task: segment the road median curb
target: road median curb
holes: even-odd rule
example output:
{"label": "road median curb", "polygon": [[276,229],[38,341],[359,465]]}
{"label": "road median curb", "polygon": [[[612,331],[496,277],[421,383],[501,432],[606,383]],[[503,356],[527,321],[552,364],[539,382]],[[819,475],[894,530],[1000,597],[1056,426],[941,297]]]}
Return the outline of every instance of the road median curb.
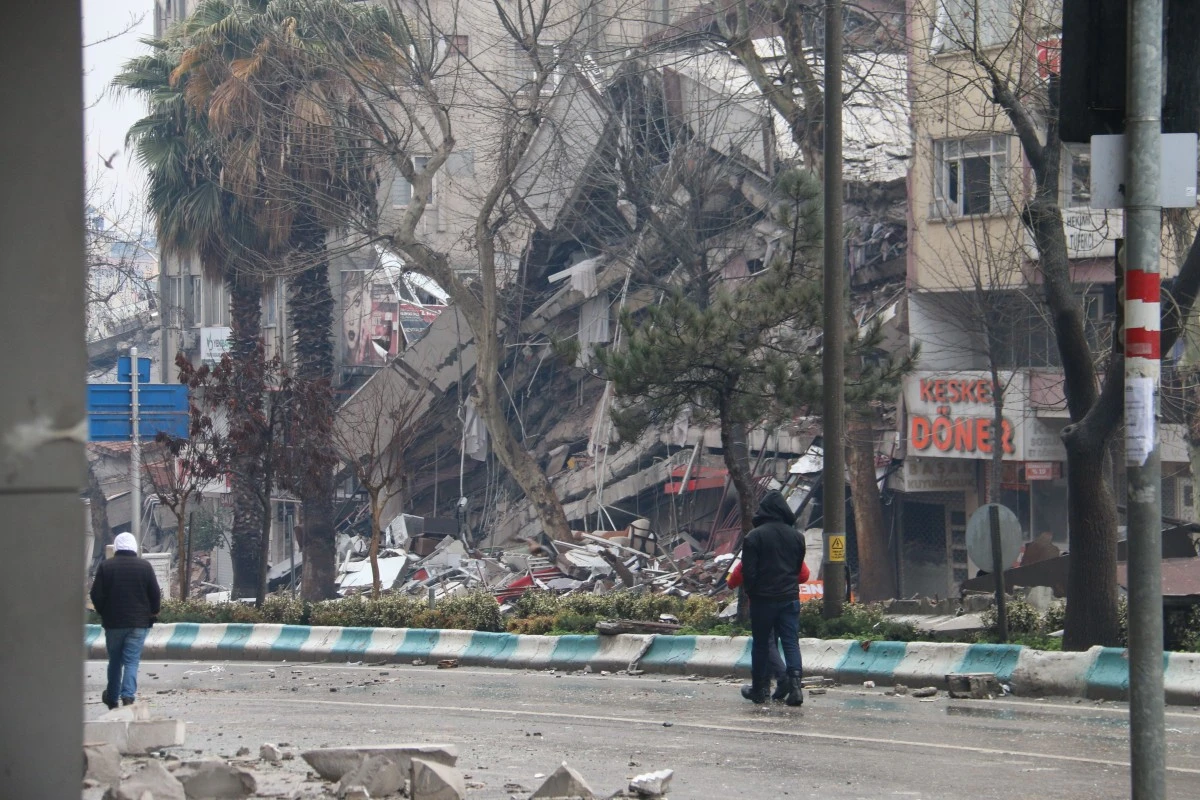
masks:
{"label": "road median curb", "polygon": [[[172,623],[153,626],[144,645],[143,659],[239,660],[412,663],[456,659],[461,665],[517,669],[547,669],[607,671],[638,670],[651,673],[749,677],[751,641],[749,637],[671,636],[648,634],[541,636],[455,630],[334,627],[231,623]],[[830,678],[847,686],[873,680],[878,686],[946,687],[946,675],[953,673],[990,673],[1019,696],[1061,696],[1105,700],[1128,700],[1128,656],[1124,649],[1095,647],[1085,652],[1047,652],[1016,645],[804,639],[800,640],[806,675]],[[1168,653],[1164,654],[1166,702],[1177,705],[1200,705],[1200,654]],[[99,625],[85,626],[85,648],[89,659],[106,658],[103,632]]]}

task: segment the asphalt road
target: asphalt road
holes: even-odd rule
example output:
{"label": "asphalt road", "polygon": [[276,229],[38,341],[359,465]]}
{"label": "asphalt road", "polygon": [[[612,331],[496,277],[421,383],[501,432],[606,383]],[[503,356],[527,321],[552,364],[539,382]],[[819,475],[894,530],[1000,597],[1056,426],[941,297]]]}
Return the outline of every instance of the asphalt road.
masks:
{"label": "asphalt road", "polygon": [[[296,748],[398,742],[456,743],[473,800],[524,798],[563,761],[580,770],[600,796],[623,789],[632,775],[668,767],[675,771],[670,798],[802,798],[883,800],[1128,798],[1129,790],[1128,712],[1123,704],[1065,700],[950,700],[942,693],[931,701],[885,694],[885,688],[846,687],[810,697],[802,708],[756,707],[740,698],[737,682],[680,677],[550,673],[402,665],[348,665],[228,662],[142,662],[140,691],[156,717],[181,717],[189,725],[184,753],[231,757],[244,745],[257,755],[259,744],[285,742]],[[1171,708],[1167,712],[1168,791],[1171,798],[1200,798],[1200,711]],[[86,666],[87,718],[99,717],[105,663],[93,661]],[[283,763],[288,781],[265,782],[285,797],[302,787],[307,765],[299,759]]]}

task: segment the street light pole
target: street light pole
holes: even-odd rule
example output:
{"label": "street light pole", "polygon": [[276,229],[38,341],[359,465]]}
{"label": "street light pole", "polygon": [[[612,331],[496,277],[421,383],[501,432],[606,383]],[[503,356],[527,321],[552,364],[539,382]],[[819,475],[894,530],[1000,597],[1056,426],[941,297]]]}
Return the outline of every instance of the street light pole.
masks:
{"label": "street light pole", "polygon": [[1161,578],[1161,468],[1158,425],[1161,345],[1160,245],[1161,233],[1161,136],[1163,0],[1130,0],[1125,171],[1129,191],[1125,199],[1126,244],[1125,303],[1125,395],[1128,557],[1131,787],[1133,800],[1161,800],[1165,795],[1165,741],[1163,659],[1163,620]]}
{"label": "street light pole", "polygon": [[823,615],[828,618],[841,616],[845,589],[846,516],[845,511],[845,418],[844,398],[845,326],[846,309],[843,240],[842,127],[842,0],[825,0],[824,90],[824,208],[823,409],[824,460],[823,465],[823,506],[824,574]]}

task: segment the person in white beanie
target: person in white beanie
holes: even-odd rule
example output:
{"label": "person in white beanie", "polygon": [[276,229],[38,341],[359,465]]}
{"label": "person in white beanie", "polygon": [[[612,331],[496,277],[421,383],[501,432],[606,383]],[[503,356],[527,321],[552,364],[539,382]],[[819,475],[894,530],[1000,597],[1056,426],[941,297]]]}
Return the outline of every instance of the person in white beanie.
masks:
{"label": "person in white beanie", "polygon": [[110,709],[118,707],[118,702],[128,705],[135,701],[137,685],[137,675],[142,650],[148,631],[160,611],[161,593],[153,568],[148,561],[139,557],[137,541],[131,533],[121,533],[114,540],[114,556],[102,562],[97,570],[90,593],[93,606],[101,618],[105,632],[108,657],[107,686],[102,693],[102,700]]}

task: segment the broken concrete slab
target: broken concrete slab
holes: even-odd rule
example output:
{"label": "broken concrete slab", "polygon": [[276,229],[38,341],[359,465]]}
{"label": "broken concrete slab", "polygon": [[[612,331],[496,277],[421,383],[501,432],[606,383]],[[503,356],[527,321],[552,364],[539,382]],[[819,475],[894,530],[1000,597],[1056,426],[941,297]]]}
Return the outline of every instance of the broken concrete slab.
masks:
{"label": "broken concrete slab", "polygon": [[112,709],[102,715],[97,719],[108,721],[145,721],[151,719],[148,702],[144,700],[138,700],[131,704]]}
{"label": "broken concrete slab", "polygon": [[463,800],[466,794],[466,786],[463,774],[457,768],[419,758],[412,758],[410,794],[411,800]]}
{"label": "broken concrete slab", "polygon": [[128,722],[125,754],[144,754],[167,747],[184,745],[186,734],[186,725],[182,720],[166,719],[162,720],[136,721]]}
{"label": "broken concrete slab", "polygon": [[559,768],[554,771],[531,796],[530,800],[595,800],[596,796],[594,792],[580,773],[563,762]]}
{"label": "broken concrete slab", "polygon": [[184,787],[188,800],[242,800],[257,791],[257,782],[253,774],[219,759],[203,759],[184,762],[174,774]]}
{"label": "broken concrete slab", "polygon": [[415,757],[452,766],[457,763],[458,747],[447,744],[394,744],[356,747],[336,747],[311,750],[301,753],[302,757],[324,780],[336,782],[368,756],[383,756],[393,758],[404,773],[411,771],[411,759]]}
{"label": "broken concrete slab", "polygon": [[371,797],[381,797],[396,793],[404,786],[405,772],[401,770],[396,758],[382,755],[367,755],[357,765],[343,775],[340,781],[337,792],[340,797],[345,797],[353,787],[363,787]]}
{"label": "broken concrete slab", "polygon": [[342,796],[342,800],[371,800],[371,796],[365,787],[357,785],[347,788]]}
{"label": "broken concrete slab", "polygon": [[93,720],[85,723],[84,734],[84,741],[88,743],[113,745],[121,753],[127,755],[143,754],[166,747],[184,745],[186,730],[185,722],[179,720]]}
{"label": "broken concrete slab", "polygon": [[157,761],[150,760],[139,771],[106,792],[104,796],[105,800],[144,800],[147,795],[156,800],[188,800],[183,784]]}
{"label": "broken concrete slab", "polygon": [[122,776],[121,763],[121,756],[118,748],[111,744],[84,744],[85,772],[85,780],[94,780],[99,785],[108,787],[119,784]]}
{"label": "broken concrete slab", "polygon": [[260,746],[259,756],[260,760],[276,763],[281,761],[283,757],[283,753],[277,745],[270,743],[265,743]]}
{"label": "broken concrete slab", "polygon": [[467,782],[458,768],[420,758],[413,758],[413,770],[408,793],[411,800],[462,800],[467,794]]}
{"label": "broken concrete slab", "polygon": [[664,769],[636,776],[629,782],[629,790],[642,797],[660,797],[666,794],[674,772],[670,769]]}

